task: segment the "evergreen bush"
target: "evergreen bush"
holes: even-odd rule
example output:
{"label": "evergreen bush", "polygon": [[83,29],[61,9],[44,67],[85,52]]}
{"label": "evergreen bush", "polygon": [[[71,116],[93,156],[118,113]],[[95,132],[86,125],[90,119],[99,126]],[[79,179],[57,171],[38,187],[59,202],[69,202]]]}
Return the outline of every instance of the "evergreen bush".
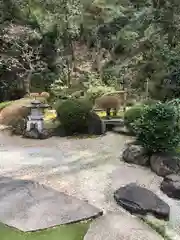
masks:
{"label": "evergreen bush", "polygon": [[141,113],[141,117],[134,122],[133,127],[134,127],[137,138],[137,139],[148,151],[153,152],[167,152],[172,151],[176,148],[179,143],[180,139],[180,128],[178,124],[175,109],[171,106],[165,103],[157,103],[157,104],[149,106],[144,107],[142,112]]}
{"label": "evergreen bush", "polygon": [[144,106],[139,104],[140,105],[136,105],[130,108],[125,112],[124,117],[124,122],[127,129],[133,134],[135,134],[135,130],[134,125],[133,125],[135,121],[141,117],[142,110]]}

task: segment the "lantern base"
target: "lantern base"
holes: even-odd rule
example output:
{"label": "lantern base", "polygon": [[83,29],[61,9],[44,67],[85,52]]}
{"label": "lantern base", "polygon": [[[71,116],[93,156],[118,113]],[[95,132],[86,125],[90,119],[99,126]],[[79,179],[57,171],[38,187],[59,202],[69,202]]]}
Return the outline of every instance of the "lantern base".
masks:
{"label": "lantern base", "polygon": [[41,132],[37,131],[39,130],[35,128],[33,129],[29,130],[31,131],[26,131],[23,136],[23,137],[28,138],[34,139],[38,139],[43,140],[41,139],[46,139],[52,136],[48,130],[44,130]]}

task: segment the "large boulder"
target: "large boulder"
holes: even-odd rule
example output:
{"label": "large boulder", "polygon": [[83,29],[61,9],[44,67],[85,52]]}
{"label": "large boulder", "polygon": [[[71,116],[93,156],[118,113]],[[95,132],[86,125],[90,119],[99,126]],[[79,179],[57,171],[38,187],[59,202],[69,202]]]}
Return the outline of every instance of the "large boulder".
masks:
{"label": "large boulder", "polygon": [[125,209],[132,213],[143,215],[145,215],[149,213],[154,215],[155,216],[160,219],[168,220],[169,219],[170,209],[169,205],[162,200],[155,194],[151,191],[145,188],[139,186],[134,183],[130,183],[132,184],[129,184],[124,187],[122,187],[115,191],[114,196],[115,199],[117,203]]}
{"label": "large boulder", "polygon": [[163,240],[163,238],[155,231],[145,223],[141,220],[140,220],[136,217],[123,213],[117,214],[119,213],[109,213],[99,218],[92,223],[86,235],[85,236],[84,240],[138,240]]}
{"label": "large boulder", "polygon": [[172,174],[173,175],[169,175],[165,177],[161,184],[161,190],[171,198],[178,199],[180,199],[180,176]]}
{"label": "large boulder", "polygon": [[146,151],[142,146],[134,144],[128,144],[125,150],[123,151],[122,158],[125,162],[135,164],[142,165],[144,166],[149,165],[149,157]]}
{"label": "large boulder", "polygon": [[150,161],[151,169],[158,175],[163,177],[173,173],[178,173],[180,170],[180,159],[178,157],[167,154],[162,153],[160,154],[153,154],[150,159]]}

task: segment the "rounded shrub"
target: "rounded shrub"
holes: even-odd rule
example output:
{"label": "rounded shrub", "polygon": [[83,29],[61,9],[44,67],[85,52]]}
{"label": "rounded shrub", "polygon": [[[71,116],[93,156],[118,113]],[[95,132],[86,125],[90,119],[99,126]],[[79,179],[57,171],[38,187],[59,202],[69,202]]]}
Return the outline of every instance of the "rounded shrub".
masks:
{"label": "rounded shrub", "polygon": [[142,111],[144,107],[144,105],[136,105],[132,107],[127,110],[124,115],[124,122],[127,129],[133,134],[135,134],[134,122],[141,117]]}
{"label": "rounded shrub", "polygon": [[157,104],[149,106],[145,106],[141,114],[142,114],[140,118],[134,122],[134,126],[137,138],[138,141],[150,152],[167,152],[172,151],[176,148],[179,143],[180,139],[180,129],[177,120],[175,109],[171,106],[165,103],[157,103]]}
{"label": "rounded shrub", "polygon": [[70,99],[63,102],[56,106],[57,116],[62,126],[65,130],[67,134],[80,133],[85,133],[87,129],[87,123],[90,111],[91,111],[92,107],[91,103],[88,100],[84,99]]}

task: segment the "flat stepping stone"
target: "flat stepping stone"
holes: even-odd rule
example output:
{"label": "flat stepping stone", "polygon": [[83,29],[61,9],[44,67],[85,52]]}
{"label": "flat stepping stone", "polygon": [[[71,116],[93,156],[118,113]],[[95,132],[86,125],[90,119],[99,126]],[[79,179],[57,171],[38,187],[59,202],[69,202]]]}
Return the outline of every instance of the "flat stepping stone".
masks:
{"label": "flat stepping stone", "polygon": [[108,213],[108,214],[101,217],[93,222],[84,238],[84,240],[163,240],[163,238],[155,231],[151,228],[145,223],[139,219],[130,215],[124,214],[125,213],[120,214],[114,213]]}
{"label": "flat stepping stone", "polygon": [[10,178],[0,177],[0,222],[25,232],[29,231],[33,231],[40,230],[56,226],[58,225],[72,223],[93,218],[100,216],[102,213],[99,209],[89,204],[74,197],[69,196],[63,193],[57,191],[53,189],[32,181],[26,180],[14,180]]}

